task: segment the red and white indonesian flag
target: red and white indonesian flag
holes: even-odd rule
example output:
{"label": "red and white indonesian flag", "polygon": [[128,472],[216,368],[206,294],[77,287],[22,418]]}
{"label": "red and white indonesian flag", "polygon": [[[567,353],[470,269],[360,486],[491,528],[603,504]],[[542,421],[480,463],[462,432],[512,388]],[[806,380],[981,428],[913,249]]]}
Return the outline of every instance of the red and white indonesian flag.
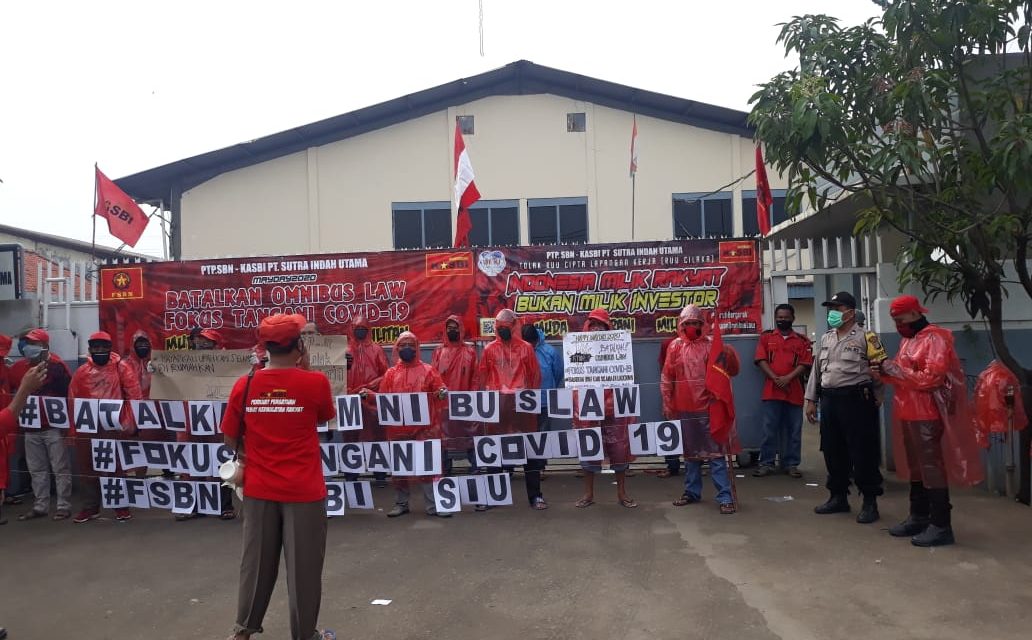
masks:
{"label": "red and white indonesian flag", "polygon": [[472,227],[468,208],[481,197],[474,181],[474,171],[462,137],[460,125],[456,122],[454,149],[454,174],[455,178],[454,191],[454,199],[457,209],[456,233],[454,243],[455,247],[469,246],[469,233]]}
{"label": "red and white indonesian flag", "polygon": [[630,176],[633,178],[636,174],[638,166],[638,155],[637,140],[638,132],[636,122],[636,114],[633,121],[630,152]]}

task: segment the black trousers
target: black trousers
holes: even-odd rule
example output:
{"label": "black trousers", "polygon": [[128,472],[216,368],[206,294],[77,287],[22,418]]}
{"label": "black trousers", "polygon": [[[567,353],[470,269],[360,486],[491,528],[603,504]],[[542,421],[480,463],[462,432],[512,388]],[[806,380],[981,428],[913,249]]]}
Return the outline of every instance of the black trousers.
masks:
{"label": "black trousers", "polygon": [[820,425],[821,447],[825,460],[828,475],[826,486],[833,495],[843,495],[847,493],[851,478],[864,498],[875,498],[883,493],[883,478],[879,468],[881,455],[878,412],[873,391],[868,385],[834,389],[824,388],[821,393],[821,420]]}
{"label": "black trousers", "polygon": [[949,500],[949,488],[927,488],[923,482],[910,482],[910,515],[921,518],[929,518],[931,523],[937,526],[945,528],[951,526],[951,511],[952,507]]}
{"label": "black trousers", "polygon": [[[534,500],[543,496],[541,489],[541,472],[545,469],[547,461],[543,459],[528,459],[524,467],[525,484],[529,503],[533,504]],[[488,473],[499,473],[503,472],[510,473],[516,467],[510,466],[503,467],[488,468]]]}

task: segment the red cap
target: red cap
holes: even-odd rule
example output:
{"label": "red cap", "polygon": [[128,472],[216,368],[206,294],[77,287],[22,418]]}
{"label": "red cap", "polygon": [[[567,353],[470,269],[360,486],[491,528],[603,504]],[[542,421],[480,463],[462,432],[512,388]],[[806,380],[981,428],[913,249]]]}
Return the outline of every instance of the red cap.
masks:
{"label": "red cap", "polygon": [[607,329],[611,329],[612,325],[608,311],[603,308],[596,308],[590,312],[584,324],[584,329],[587,330],[589,323],[593,320],[597,321],[605,325]]}
{"label": "red cap", "polygon": [[9,353],[12,347],[12,339],[6,335],[0,334],[0,358],[6,357]]}
{"label": "red cap", "polygon": [[928,313],[928,310],[922,306],[917,298],[911,295],[905,295],[895,298],[890,305],[890,315],[895,316],[910,312]]}
{"label": "red cap", "polygon": [[98,341],[102,341],[113,342],[110,334],[104,331],[99,331],[89,336],[88,342]]}
{"label": "red cap", "polygon": [[218,345],[222,345],[223,339],[220,333],[214,329],[206,328],[201,331],[198,335],[214,342]]}
{"label": "red cap", "polygon": [[49,344],[50,338],[48,332],[40,328],[35,328],[24,335],[25,339],[31,341],[45,343]]}
{"label": "red cap", "polygon": [[276,314],[262,320],[258,328],[259,342],[264,343],[275,343],[281,345],[286,345],[296,339],[300,338],[303,327],[307,324],[307,319],[302,314]]}

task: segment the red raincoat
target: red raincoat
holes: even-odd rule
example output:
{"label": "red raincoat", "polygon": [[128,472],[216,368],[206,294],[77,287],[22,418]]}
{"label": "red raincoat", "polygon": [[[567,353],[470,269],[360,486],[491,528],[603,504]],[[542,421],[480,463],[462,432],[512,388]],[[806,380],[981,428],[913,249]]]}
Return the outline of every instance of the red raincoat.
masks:
{"label": "red raincoat", "polygon": [[138,382],[143,399],[149,399],[152,375],[148,369],[148,364],[150,360],[150,355],[145,360],[136,355],[134,348],[136,340],[141,337],[150,340],[150,336],[144,330],[139,330],[133,334],[130,344],[130,350],[123,360],[130,369]]}
{"label": "red raincoat", "polygon": [[[95,438],[104,439],[121,439],[133,437],[136,430],[129,401],[142,399],[139,384],[128,364],[119,357],[117,353],[111,352],[109,364],[99,367],[90,359],[76,370],[72,378],[69,390],[69,411],[74,413],[74,398],[117,399],[126,400],[119,418],[123,428],[122,432],[99,432],[95,434],[83,434],[83,437],[76,437],[76,452],[79,469],[93,470],[90,440]],[[75,436],[75,426],[73,422],[70,433]],[[121,466],[116,464],[116,473],[121,472]]]}
{"label": "red raincoat", "polygon": [[[478,374],[484,389],[500,391],[500,422],[496,424],[486,424],[485,429],[489,435],[533,432],[537,431],[537,415],[515,412],[515,391],[522,389],[540,389],[541,375],[534,347],[520,337],[513,313],[509,310],[502,310],[495,319],[496,338],[485,348],[480,363]],[[497,329],[509,326],[512,332],[511,338],[507,343],[497,336]]]}
{"label": "red raincoat", "polygon": [[[446,386],[437,371],[430,365],[423,362],[418,358],[419,348],[418,338],[412,333],[407,331],[400,334],[394,346],[394,355],[395,363],[384,375],[379,385],[379,393],[416,393],[423,392],[428,394],[431,424],[427,426],[390,426],[384,427],[388,441],[417,440],[421,441],[441,438],[441,408],[443,401],[438,398],[437,393]],[[400,359],[398,345],[404,339],[414,340],[416,344],[417,358],[407,363]],[[420,476],[411,478],[394,478],[395,483],[406,487],[409,479],[421,482],[429,482],[437,478]]]}
{"label": "red raincoat", "polygon": [[[1024,429],[1029,422],[1025,412],[1020,383],[1015,374],[999,361],[993,360],[979,376],[974,390],[976,437],[980,446],[988,449],[990,433],[1006,433],[1012,427],[1016,432]],[[1013,394],[1013,407],[1008,407],[1006,401],[1008,390]]]}
{"label": "red raincoat", "polygon": [[[455,322],[459,328],[459,340],[455,342],[448,341],[446,337],[444,342],[433,351],[431,365],[440,375],[446,387],[451,391],[472,391],[478,389],[477,374],[477,356],[475,348],[464,341],[465,333],[461,317],[453,314],[446,319]],[[447,419],[447,409],[445,405],[442,409],[442,422],[445,448],[449,451],[464,452],[473,447],[472,436],[480,434],[480,426],[477,422],[454,421]]]}
{"label": "red raincoat", "polygon": [[921,469],[911,469],[904,440],[903,422],[943,422],[941,445],[946,471],[950,481],[956,484],[973,485],[985,478],[967,395],[965,376],[955,350],[952,332],[935,325],[930,325],[911,338],[903,338],[897,356],[882,363],[882,380],[894,386],[893,411],[893,441],[898,475],[903,479],[916,482],[922,480]]}
{"label": "red raincoat", "polygon": [[[347,375],[347,388],[349,393],[356,394],[364,389],[375,392],[379,390],[379,385],[389,365],[383,347],[373,342],[368,334],[362,341],[354,337],[354,329],[360,327],[370,328],[365,317],[357,317],[352,325],[348,345],[348,351],[352,356],[352,365]],[[342,435],[345,442],[365,441],[363,442],[384,441],[384,433],[378,422],[374,395],[370,394],[362,403],[363,419],[363,429],[359,431],[345,431]]]}
{"label": "red raincoat", "polygon": [[[574,391],[574,409],[573,424],[575,428],[586,428],[601,427],[605,454],[612,465],[628,464],[636,459],[631,453],[628,426],[637,420],[632,417],[615,418],[614,393],[610,388],[604,391],[604,404],[605,420],[601,421],[582,420],[579,416],[579,395],[577,390]],[[582,331],[589,331],[588,327],[591,320],[596,320],[604,324],[607,330],[611,330],[611,323],[609,315],[604,309],[595,309],[589,315],[583,326]]]}

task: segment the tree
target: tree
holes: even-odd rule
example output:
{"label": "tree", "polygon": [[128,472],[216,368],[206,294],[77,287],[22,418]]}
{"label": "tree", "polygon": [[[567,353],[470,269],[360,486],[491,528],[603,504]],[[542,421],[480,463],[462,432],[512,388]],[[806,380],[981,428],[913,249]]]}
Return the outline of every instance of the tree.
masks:
{"label": "tree", "polygon": [[[1032,411],[1032,372],[1015,354],[1004,331],[1005,310],[1016,298],[1032,298],[1028,253],[1032,229],[1032,0],[874,0],[882,15],[858,26],[843,29],[835,18],[824,15],[797,16],[783,25],[778,40],[790,55],[799,56],[799,68],[776,75],[751,98],[755,106],[750,116],[770,162],[790,180],[786,206],[796,213],[805,205],[818,209],[841,197],[853,197],[863,204],[857,220],[856,232],[893,228],[907,239],[907,249],[896,258],[901,285],[918,284],[928,298],[963,302],[972,318],[984,318],[996,355],[1020,380],[1027,410]],[[1028,503],[1028,431],[1022,439],[1022,500]]]}

